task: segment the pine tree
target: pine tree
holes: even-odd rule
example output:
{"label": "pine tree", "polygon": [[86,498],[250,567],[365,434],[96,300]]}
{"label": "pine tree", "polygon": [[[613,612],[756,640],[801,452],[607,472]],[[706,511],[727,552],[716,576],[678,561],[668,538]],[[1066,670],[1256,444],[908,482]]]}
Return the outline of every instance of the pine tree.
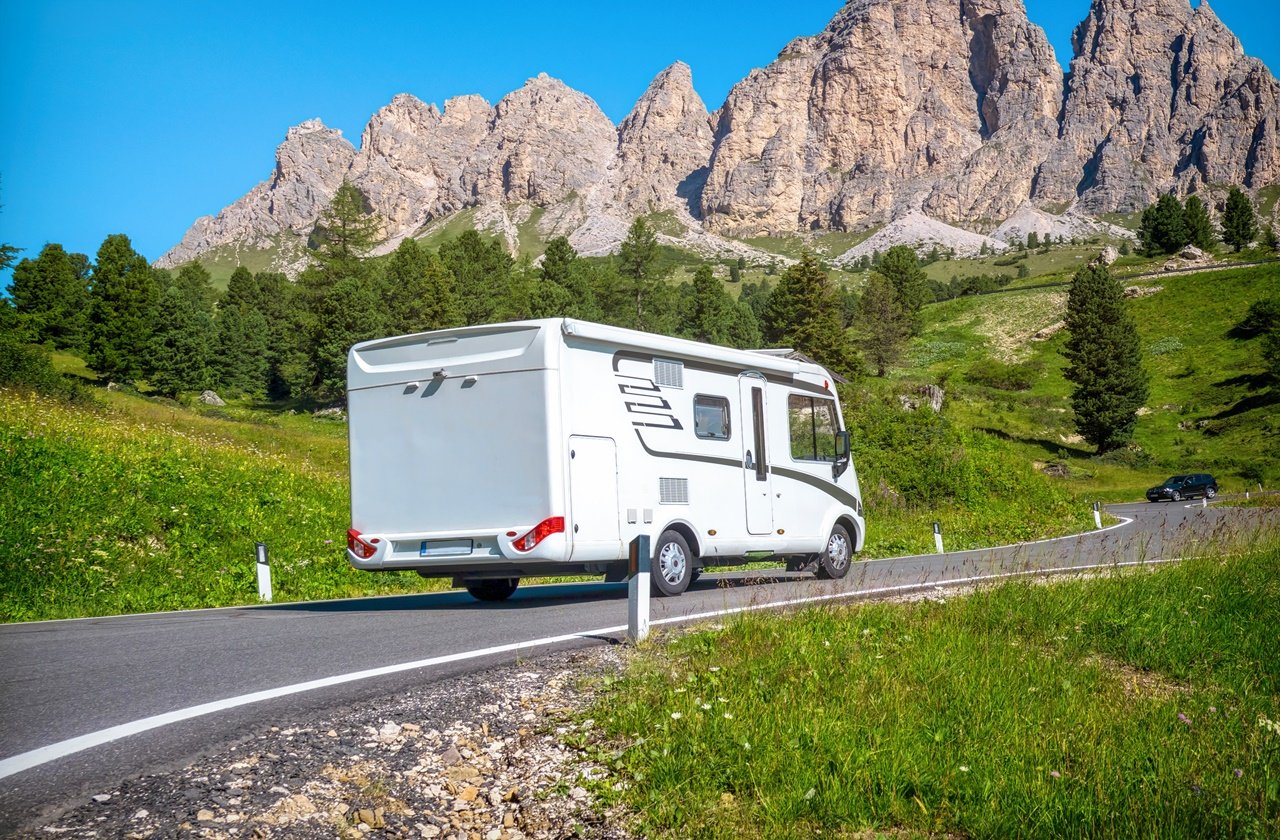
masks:
{"label": "pine tree", "polygon": [[1272,225],[1269,224],[1262,226],[1259,236],[1259,245],[1264,249],[1274,254],[1280,249],[1280,242]]}
{"label": "pine tree", "polygon": [[1249,198],[1237,187],[1233,186],[1229,192],[1222,218],[1223,241],[1234,248],[1236,252],[1250,245],[1257,233],[1255,214]]}
{"label": "pine tree", "polygon": [[715,278],[710,266],[703,264],[695,271],[692,286],[692,299],[683,328],[680,332],[695,340],[729,346],[732,342],[731,335],[734,325],[734,302],[724,290],[719,280]]}
{"label": "pine tree", "polygon": [[1027,249],[1035,249],[1039,247],[1039,236],[1038,232],[1033,230],[1028,233],[1027,238]]}
{"label": "pine tree", "polygon": [[173,284],[163,293],[157,306],[157,321],[151,344],[152,368],[149,383],[158,393],[174,397],[181,391],[202,390],[215,384],[212,366],[216,335],[216,331],[211,313],[197,290]]}
{"label": "pine tree", "polygon": [[898,361],[905,345],[911,334],[910,319],[899,303],[896,292],[891,282],[881,274],[873,272],[862,295],[855,324],[861,336],[859,347],[874,368],[878,377],[884,377],[889,367]]}
{"label": "pine tree", "polygon": [[91,275],[87,361],[90,368],[112,381],[132,381],[146,375],[151,358],[151,343],[159,286],[152,270],[144,257],[134,251],[127,236],[119,233],[107,237],[100,248]]}
{"label": "pine tree", "polygon": [[439,249],[440,259],[453,278],[456,297],[461,307],[464,322],[469,325],[495,322],[500,319],[499,306],[507,298],[514,261],[504,246],[495,239],[486,239],[474,230],[468,230],[457,237],[442,244]]}
{"label": "pine tree", "polygon": [[837,291],[812,254],[807,253],[783,274],[781,282],[770,298],[766,316],[766,338],[773,336],[778,344],[788,344],[835,372],[848,377],[856,377],[862,372],[862,361],[850,341],[841,319],[841,306]]}
{"label": "pine tree", "polygon": [[1189,195],[1185,201],[1183,214],[1188,242],[1205,251],[1209,251],[1214,246],[1215,238],[1212,223],[1206,208],[1200,198],[1196,195]]}
{"label": "pine tree", "polygon": [[387,265],[384,278],[387,331],[396,335],[463,326],[461,309],[453,289],[453,279],[435,254],[410,238],[404,240],[393,254]]}
{"label": "pine tree", "polygon": [[215,378],[218,389],[226,395],[264,396],[268,390],[270,367],[270,333],[267,319],[258,309],[245,305],[237,305],[220,310],[216,325],[216,347]]}
{"label": "pine tree", "polygon": [[913,334],[919,330],[919,321],[918,314],[931,297],[926,274],[921,267],[913,249],[905,245],[895,245],[886,252],[877,269],[890,283],[894,289],[899,306],[908,317]]}
{"label": "pine tree", "polygon": [[630,296],[634,304],[634,318],[624,326],[659,333],[669,333],[674,329],[676,295],[673,289],[663,282],[663,273],[659,267],[656,235],[641,217],[634,221],[620,246],[618,259],[619,273],[631,284]]}
{"label": "pine tree", "polygon": [[1138,234],[1144,250],[1149,257],[1175,253],[1182,249],[1189,241],[1183,207],[1174,196],[1166,194],[1161,196],[1155,204],[1149,206],[1142,214]]}
{"label": "pine tree", "polygon": [[566,317],[597,321],[601,314],[590,277],[576,251],[564,236],[552,238],[547,244],[540,272],[541,278],[540,293],[545,300],[553,302],[548,307],[553,317]]}
{"label": "pine tree", "polygon": [[14,268],[10,292],[16,311],[26,317],[35,332],[34,340],[40,342],[49,341],[59,348],[77,348],[83,346],[87,326],[88,282],[89,261],[83,254],[68,254],[60,244],[50,243],[45,245],[35,260],[23,259]]}
{"label": "pine tree", "polygon": [[311,239],[316,247],[315,259],[328,269],[331,277],[351,275],[355,267],[369,252],[377,242],[381,224],[366,208],[364,197],[350,181],[344,179],[330,203],[317,222]]}
{"label": "pine tree", "polygon": [[361,283],[358,279],[347,277],[337,282],[316,312],[316,336],[313,359],[314,366],[311,393],[319,401],[337,401],[345,398],[347,354],[351,346],[358,342],[378,337],[386,330],[381,315],[380,301],[369,284]]}
{"label": "pine tree", "polygon": [[1141,346],[1136,326],[1126,311],[1121,283],[1112,278],[1106,266],[1094,265],[1077,271],[1070,288],[1065,322],[1070,335],[1063,352],[1068,362],[1065,377],[1075,385],[1072,395],[1076,426],[1083,438],[1103,453],[1120,447],[1130,439],[1137,420],[1137,412],[1148,396],[1148,377],[1142,366]]}

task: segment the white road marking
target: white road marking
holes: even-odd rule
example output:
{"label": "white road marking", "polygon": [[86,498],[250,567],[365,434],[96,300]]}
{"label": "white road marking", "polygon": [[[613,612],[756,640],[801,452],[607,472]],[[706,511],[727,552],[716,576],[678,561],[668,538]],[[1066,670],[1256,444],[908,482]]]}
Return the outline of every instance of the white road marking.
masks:
{"label": "white road marking", "polygon": [[[0,760],[0,779],[123,738],[183,721],[255,703],[329,687],[407,671],[516,651],[625,632],[627,624],[461,652],[338,675],[231,697],[140,719],[58,742]],[[741,606],[655,620],[653,626],[704,620],[748,612],[822,602],[933,588],[951,587],[1017,577],[1046,575],[1173,562],[1175,559],[1120,562],[989,574],[944,581],[906,584],[817,595]]]}

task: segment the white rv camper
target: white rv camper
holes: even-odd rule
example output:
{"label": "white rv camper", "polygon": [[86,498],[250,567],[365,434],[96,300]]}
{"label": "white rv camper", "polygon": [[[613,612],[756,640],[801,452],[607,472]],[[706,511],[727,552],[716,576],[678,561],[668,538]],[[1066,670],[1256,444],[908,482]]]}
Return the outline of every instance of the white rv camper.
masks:
{"label": "white rv camper", "polygon": [[360,570],[415,570],[425,577],[449,577],[482,600],[505,600],[525,576],[597,574],[616,581],[625,575],[629,544],[638,534],[651,537],[652,579],[657,594],[678,596],[704,568],[775,557],[828,578],[842,578],[866,539],[861,497],[832,375],[818,365],[787,358],[784,352],[742,351],[574,320],[549,319],[454,329],[356,344],[347,358],[352,527],[348,534],[348,560]]}

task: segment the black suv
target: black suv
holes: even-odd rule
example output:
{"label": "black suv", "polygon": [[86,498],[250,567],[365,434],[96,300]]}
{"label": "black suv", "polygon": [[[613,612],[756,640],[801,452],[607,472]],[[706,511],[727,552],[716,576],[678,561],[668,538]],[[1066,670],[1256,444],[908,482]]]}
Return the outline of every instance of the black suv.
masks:
{"label": "black suv", "polygon": [[1183,499],[1201,496],[1212,498],[1216,496],[1218,488],[1215,478],[1208,474],[1185,474],[1170,477],[1160,485],[1149,489],[1145,495],[1150,502],[1167,501],[1179,501]]}

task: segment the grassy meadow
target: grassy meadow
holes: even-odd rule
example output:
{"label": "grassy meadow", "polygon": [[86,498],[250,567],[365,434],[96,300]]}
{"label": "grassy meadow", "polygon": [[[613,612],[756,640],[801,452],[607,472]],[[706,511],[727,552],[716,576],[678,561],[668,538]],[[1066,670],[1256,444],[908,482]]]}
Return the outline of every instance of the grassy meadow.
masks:
{"label": "grassy meadow", "polygon": [[597,794],[640,815],[639,834],[656,838],[951,836],[955,837],[1273,837],[1280,833],[1280,671],[1280,541],[1255,535],[1226,555],[1211,554],[1182,563],[1046,583],[1023,581],[923,601],[809,609],[788,615],[748,614],[674,636],[639,652],[622,678],[608,678],[596,706],[586,712],[599,736],[585,748],[617,772]]}
{"label": "grassy meadow", "polygon": [[19,621],[244,604],[256,602],[255,541],[269,544],[276,600],[318,599],[384,592],[419,591],[431,585],[412,573],[371,574],[350,569],[344,558],[345,529],[349,527],[345,427],[341,422],[239,411],[195,412],[181,406],[118,393],[103,393],[98,407],[85,407],[27,393],[0,391],[0,562],[0,621]]}
{"label": "grassy meadow", "polygon": [[1144,293],[1129,303],[1143,342],[1144,364],[1151,376],[1151,391],[1130,448],[1099,458],[1075,435],[1070,409],[1070,383],[1063,377],[1065,332],[1055,331],[1065,311],[1066,289],[1034,289],[955,299],[925,308],[926,330],[907,350],[907,365],[893,374],[891,386],[901,389],[928,382],[944,383],[956,424],[1005,440],[1027,461],[1066,476],[1065,485],[1086,496],[1112,500],[1132,499],[1142,489],[1175,472],[1213,471],[1226,492],[1280,483],[1280,391],[1264,377],[1258,339],[1237,338],[1232,331],[1254,301],[1276,294],[1280,286],[1280,268],[1273,265],[1136,281]]}

